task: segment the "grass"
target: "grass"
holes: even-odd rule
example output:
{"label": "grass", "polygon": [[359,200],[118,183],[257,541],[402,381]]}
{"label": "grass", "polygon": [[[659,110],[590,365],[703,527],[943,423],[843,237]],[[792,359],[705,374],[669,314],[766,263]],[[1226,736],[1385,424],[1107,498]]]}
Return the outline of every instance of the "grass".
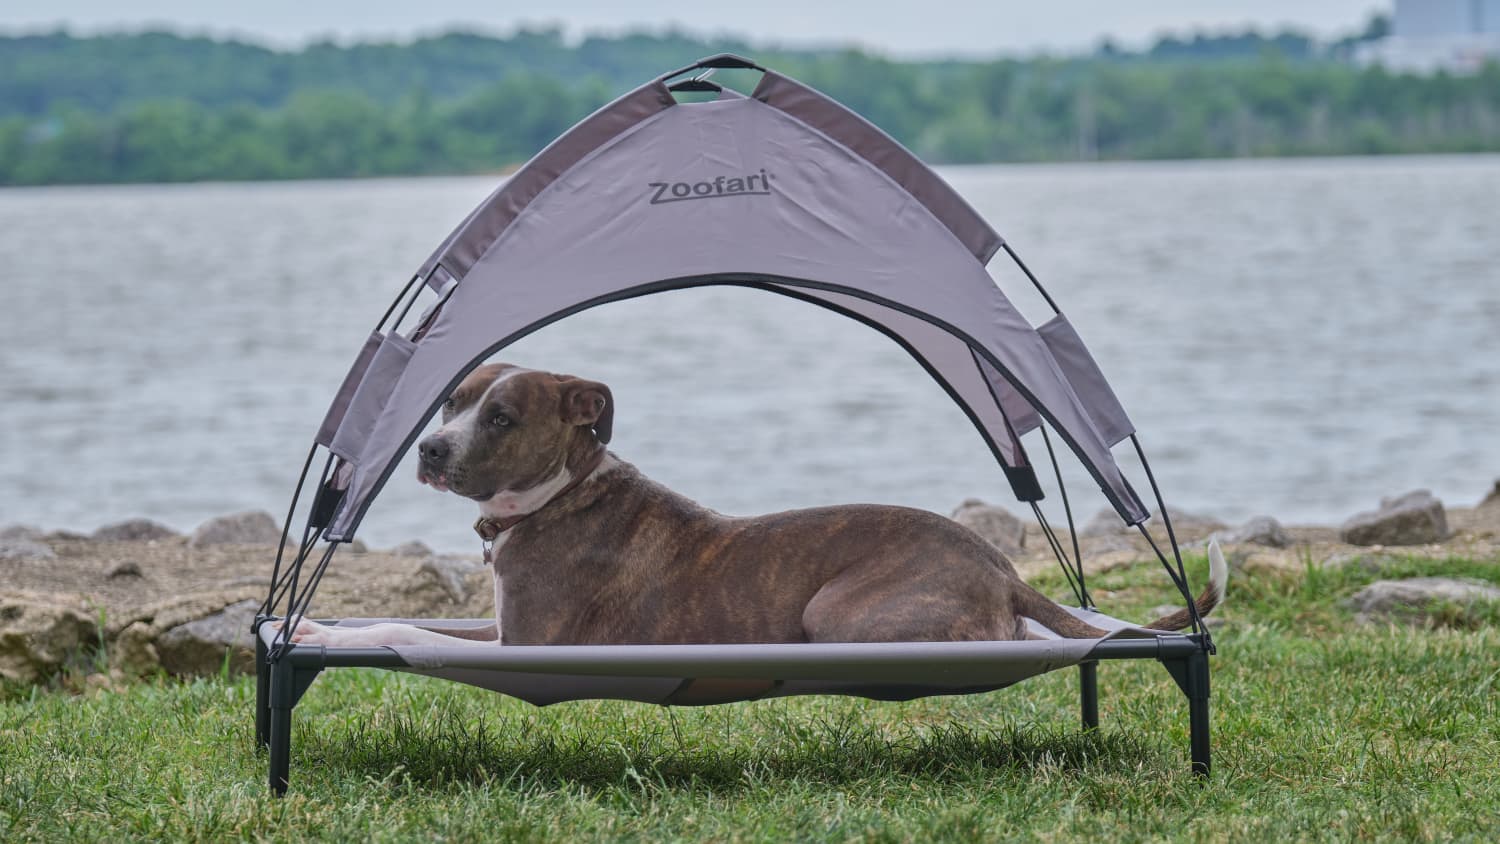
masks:
{"label": "grass", "polygon": [[[1102,730],[1086,734],[1077,729],[1077,672],[1057,672],[993,694],[889,704],[837,698],[806,698],[693,709],[594,701],[540,709],[478,690],[408,675],[360,670],[325,672],[297,709],[290,797],[276,801],[265,793],[266,757],[252,745],[253,680],[227,677],[187,682],[159,678],[108,688],[66,676],[47,689],[0,688],[0,840],[248,839],[431,840],[637,839],[1000,840],[1498,840],[1500,832],[1500,637],[1492,607],[1470,616],[1452,609],[1427,626],[1356,627],[1338,599],[1378,578],[1453,573],[1500,582],[1500,561],[1379,558],[1333,570],[1240,574],[1233,580],[1214,669],[1214,778],[1204,785],[1187,773],[1186,703],[1158,664],[1106,663],[1100,667]],[[1132,619],[1171,598],[1158,577],[1139,569],[1092,578],[1096,600]],[[1039,584],[1060,595],[1060,579]]]}

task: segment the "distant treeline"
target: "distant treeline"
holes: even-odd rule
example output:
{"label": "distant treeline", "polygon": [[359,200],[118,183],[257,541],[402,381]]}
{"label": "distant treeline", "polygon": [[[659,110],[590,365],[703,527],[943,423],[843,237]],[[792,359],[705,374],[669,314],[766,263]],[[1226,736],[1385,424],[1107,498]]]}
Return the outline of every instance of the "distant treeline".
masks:
{"label": "distant treeline", "polygon": [[[1349,66],[1338,57],[1355,39],[1379,34],[1379,20],[1367,32],[1330,48],[1293,33],[1166,39],[1141,53],[1123,53],[1107,44],[1087,57],[954,61],[898,61],[856,50],[778,50],[672,34],[593,38],[571,45],[556,30],[523,31],[504,38],[455,33],[400,45],[312,45],[296,52],[158,33],[80,38],[59,34],[0,38],[0,184],[260,179],[450,173],[496,170],[527,158],[585,114],[637,83],[703,55],[727,50],[749,54],[838,98],[933,162],[968,162],[1500,151],[1500,66],[1472,76],[1401,76]],[[754,78],[724,74],[731,85]]]}

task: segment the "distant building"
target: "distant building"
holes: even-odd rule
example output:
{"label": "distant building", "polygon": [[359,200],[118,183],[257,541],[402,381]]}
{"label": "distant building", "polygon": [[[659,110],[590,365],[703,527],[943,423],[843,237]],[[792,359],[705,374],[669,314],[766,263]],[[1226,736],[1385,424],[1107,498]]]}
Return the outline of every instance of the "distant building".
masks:
{"label": "distant building", "polygon": [[1360,45],[1354,53],[1355,62],[1362,64],[1378,64],[1396,72],[1431,73],[1442,71],[1453,73],[1473,73],[1489,61],[1500,61],[1500,0],[1396,0],[1391,34],[1385,38]]}

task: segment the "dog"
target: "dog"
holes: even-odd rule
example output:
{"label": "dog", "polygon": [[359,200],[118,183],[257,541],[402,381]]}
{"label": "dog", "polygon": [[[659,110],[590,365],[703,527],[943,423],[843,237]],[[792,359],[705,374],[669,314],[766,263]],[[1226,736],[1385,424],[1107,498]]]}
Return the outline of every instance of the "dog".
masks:
{"label": "dog", "polygon": [[[443,405],[441,427],[419,442],[418,482],[477,502],[481,515],[476,525],[494,575],[495,627],[454,633],[387,622],[361,628],[333,628],[302,620],[293,632],[297,642],[350,646],[409,644],[467,645],[890,642],[1026,639],[1028,618],[1067,638],[1098,638],[1108,631],[1087,624],[1023,581],[1001,551],[958,523],[928,511],[869,504],[812,508],[744,518],[721,515],[659,485],[607,450],[616,406],[609,387],[596,381],[497,363],[479,367],[466,377]],[[1216,544],[1210,544],[1211,581],[1195,603],[1204,616],[1223,600],[1228,570]],[[1162,631],[1180,630],[1191,623],[1186,607],[1143,626]]]}

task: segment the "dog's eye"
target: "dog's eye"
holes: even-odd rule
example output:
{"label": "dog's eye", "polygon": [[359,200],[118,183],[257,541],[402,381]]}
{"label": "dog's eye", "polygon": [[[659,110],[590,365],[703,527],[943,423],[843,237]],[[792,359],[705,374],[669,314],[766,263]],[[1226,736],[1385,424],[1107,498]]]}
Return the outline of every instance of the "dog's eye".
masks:
{"label": "dog's eye", "polygon": [[451,411],[455,408],[456,404],[454,399],[450,398],[444,402],[443,407],[444,411]]}
{"label": "dog's eye", "polygon": [[503,414],[497,414],[490,422],[496,427],[503,428],[508,427],[512,424],[512,420],[507,416]]}

